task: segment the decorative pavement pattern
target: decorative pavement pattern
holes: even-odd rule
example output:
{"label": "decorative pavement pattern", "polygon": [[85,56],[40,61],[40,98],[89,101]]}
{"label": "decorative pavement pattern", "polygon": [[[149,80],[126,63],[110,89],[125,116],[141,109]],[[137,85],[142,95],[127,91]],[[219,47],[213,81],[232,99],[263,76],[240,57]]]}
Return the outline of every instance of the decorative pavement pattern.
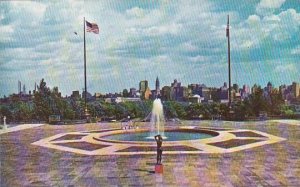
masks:
{"label": "decorative pavement pattern", "polygon": [[[104,130],[76,132],[63,133],[40,140],[31,144],[64,151],[67,151],[80,154],[91,155],[125,155],[148,154],[156,154],[156,142],[136,142],[108,140],[101,138],[101,137],[114,134],[131,133],[145,131],[148,129],[132,129],[128,130],[116,129],[104,129]],[[175,141],[164,141],[163,146],[164,154],[190,154],[213,153],[228,153],[247,149],[268,144],[284,141],[285,139],[255,130],[239,129],[209,128],[207,127],[186,126],[184,127],[179,127],[178,130],[184,130],[193,132],[196,131],[202,131],[215,134],[215,137],[195,140]]]}
{"label": "decorative pavement pattern", "polygon": [[[255,187],[259,186],[266,187],[274,186],[279,187],[300,187],[300,120],[294,120],[291,125],[289,120],[275,122],[271,121],[257,122],[194,121],[182,121],[182,124],[169,124],[177,128],[188,126],[203,128],[214,129],[219,132],[223,129],[232,129],[224,132],[232,132],[237,140],[249,135],[244,133],[235,133],[239,131],[250,131],[266,137],[264,133],[286,139],[287,140],[233,152],[222,153],[172,154],[163,154],[162,161],[164,168],[164,174],[154,174],[154,167],[157,155],[149,154],[122,155],[118,154],[106,155],[89,155],[34,145],[32,143],[51,137],[56,136],[55,141],[75,140],[82,139],[92,133],[77,133],[80,135],[70,135],[76,132],[94,132],[106,129],[115,129],[120,128],[120,123],[77,124],[73,125],[45,125],[17,131],[7,132],[0,134],[0,187],[41,187],[56,186],[61,187],[128,186],[174,186],[217,187],[221,186],[236,187]],[[128,152],[135,150],[142,151],[153,151],[149,148],[132,146],[121,151]],[[95,150],[95,146],[87,148],[86,144],[69,144],[74,148]],[[225,142],[213,145],[223,147],[230,147],[232,142]],[[97,149],[106,149],[98,142]],[[264,138],[251,134],[252,139]],[[139,124],[141,129],[148,126],[144,123]],[[176,149],[186,150],[186,147],[177,146]],[[196,150],[191,146],[189,151]],[[62,134],[71,134],[64,137]]]}

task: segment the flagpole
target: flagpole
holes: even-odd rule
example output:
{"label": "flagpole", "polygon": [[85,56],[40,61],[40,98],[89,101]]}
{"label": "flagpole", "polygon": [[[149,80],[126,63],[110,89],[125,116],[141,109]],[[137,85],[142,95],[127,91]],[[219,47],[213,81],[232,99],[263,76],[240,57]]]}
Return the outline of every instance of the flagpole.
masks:
{"label": "flagpole", "polygon": [[87,98],[86,100],[87,92],[87,85],[86,70],[86,45],[85,32],[86,28],[85,30],[85,16],[84,19],[84,76],[85,92],[84,96],[85,104],[85,112],[86,118],[88,113],[87,108]]}
{"label": "flagpole", "polygon": [[229,102],[228,104],[230,109],[231,107],[231,71],[230,56],[230,40],[229,25],[229,15],[226,17],[228,18],[227,21],[227,31],[226,31],[228,42],[228,68],[229,84]]}

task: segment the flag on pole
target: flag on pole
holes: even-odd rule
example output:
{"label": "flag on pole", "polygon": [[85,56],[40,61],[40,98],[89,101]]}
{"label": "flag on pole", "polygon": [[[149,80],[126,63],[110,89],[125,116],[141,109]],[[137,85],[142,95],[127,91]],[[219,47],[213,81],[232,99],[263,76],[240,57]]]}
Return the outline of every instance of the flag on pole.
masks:
{"label": "flag on pole", "polygon": [[226,37],[229,37],[229,14],[228,16],[227,24],[226,33]]}
{"label": "flag on pole", "polygon": [[97,24],[95,23],[91,23],[87,21],[86,22],[86,27],[87,25],[86,31],[88,32],[92,32],[96,34],[99,34],[99,28]]}

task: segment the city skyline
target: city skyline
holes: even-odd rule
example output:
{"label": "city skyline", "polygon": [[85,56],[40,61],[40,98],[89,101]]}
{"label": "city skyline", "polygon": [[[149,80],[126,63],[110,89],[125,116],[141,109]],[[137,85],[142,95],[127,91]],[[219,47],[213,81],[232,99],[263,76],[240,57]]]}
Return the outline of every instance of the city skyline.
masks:
{"label": "city skyline", "polygon": [[[100,91],[91,92],[87,90],[88,93],[92,95],[97,94],[122,94],[122,93],[125,89],[130,92],[130,89],[135,89],[136,91],[140,91],[139,89],[141,82],[147,82],[147,88],[141,88],[144,89],[144,90],[148,88],[152,91],[159,90],[161,91],[163,87],[172,87],[172,85],[175,81],[179,83],[180,83],[182,87],[184,87],[188,88],[188,86],[195,85],[204,86],[207,88],[211,88],[222,89],[226,85],[227,88],[229,88],[228,82],[224,82],[216,87],[208,85],[204,83],[195,83],[181,84],[183,82],[179,81],[181,80],[173,79],[173,81],[168,84],[164,84],[162,85],[160,80],[159,77],[156,77],[155,83],[154,87],[149,86],[151,82],[152,81],[146,80],[142,80],[137,83],[137,86],[133,86],[126,88],[122,88],[121,90],[114,92],[98,92]],[[270,81],[264,85],[262,85],[255,83],[253,85],[241,84],[241,85],[234,83],[232,83],[232,90],[235,84],[236,85],[237,85],[239,89],[241,89],[245,86],[249,88],[250,89],[255,86],[258,86],[262,88],[262,89],[267,88],[270,83],[273,88],[278,89],[282,86],[290,86],[294,83],[299,84],[299,82],[294,81],[289,84],[278,85],[278,86],[275,85]],[[33,90],[38,90],[39,83],[34,83],[34,88],[32,89],[28,89],[26,84],[22,84],[22,81],[18,81],[18,91],[5,95],[6,97],[15,94],[20,94],[18,93],[27,94],[30,92],[33,93]],[[81,93],[85,92],[83,87],[80,91],[79,89],[70,91],[70,93],[62,94],[62,96],[71,96],[74,91],[77,92]],[[48,81],[44,80],[49,88],[52,89],[55,87],[57,87],[59,91],[61,91],[59,87],[56,86],[52,87],[49,87],[47,82]],[[160,86],[157,87],[157,81]],[[3,97],[1,96],[0,96],[1,99]]]}
{"label": "city skyline", "polygon": [[0,27],[2,36],[0,40],[0,63],[1,67],[0,96],[8,95],[16,92],[19,79],[26,86],[27,90],[33,90],[34,84],[44,78],[50,88],[57,86],[64,95],[68,95],[75,90],[81,91],[84,87],[83,72],[83,18],[99,25],[100,32],[97,36],[86,32],[87,48],[87,91],[91,93],[99,92],[104,93],[114,93],[133,87],[137,88],[140,80],[148,80],[150,89],[155,89],[155,77],[159,77],[161,85],[169,85],[175,78],[186,86],[193,83],[204,84],[211,87],[220,87],[224,82],[228,82],[226,34],[227,14],[231,19],[231,59],[232,83],[251,85],[258,84],[263,87],[270,81],[276,88],[283,84],[289,85],[300,80],[300,40],[299,36],[300,18],[300,5],[291,0],[257,1],[246,2],[240,5],[239,1],[231,1],[227,3],[212,1],[178,1],[153,1],[142,2],[128,1],[124,2],[114,1],[65,1],[58,2],[5,1],[0,3]]}

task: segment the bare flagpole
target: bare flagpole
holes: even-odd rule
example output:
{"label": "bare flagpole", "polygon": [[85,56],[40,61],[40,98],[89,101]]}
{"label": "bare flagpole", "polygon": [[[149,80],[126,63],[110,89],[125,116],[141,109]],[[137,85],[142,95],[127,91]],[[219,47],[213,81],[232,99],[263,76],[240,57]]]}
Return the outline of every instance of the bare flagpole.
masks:
{"label": "bare flagpole", "polygon": [[84,73],[85,89],[84,99],[85,101],[85,115],[87,115],[87,98],[86,100],[87,92],[87,84],[86,69],[86,45],[85,32],[86,28],[85,30],[85,16],[84,19]]}
{"label": "bare flagpole", "polygon": [[229,102],[228,104],[230,108],[231,106],[231,72],[230,57],[230,40],[229,25],[229,16],[228,14],[227,19],[228,17],[227,22],[226,34],[228,41],[228,68],[229,84]]}

